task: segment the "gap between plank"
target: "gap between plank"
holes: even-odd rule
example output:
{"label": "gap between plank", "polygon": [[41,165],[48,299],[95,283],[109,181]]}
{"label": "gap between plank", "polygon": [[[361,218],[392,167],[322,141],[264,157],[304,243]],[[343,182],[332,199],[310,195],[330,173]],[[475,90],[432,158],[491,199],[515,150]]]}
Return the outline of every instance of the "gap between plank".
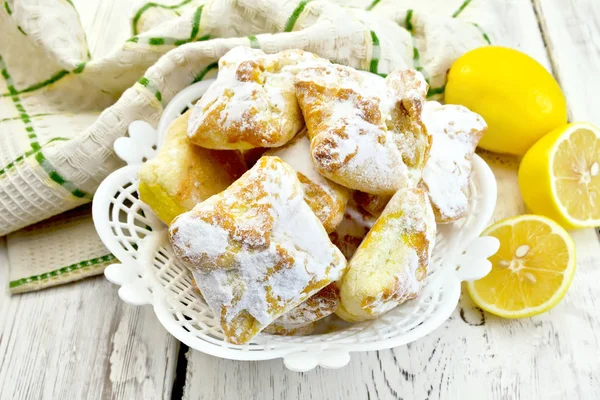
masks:
{"label": "gap between plank", "polygon": [[171,400],[179,400],[183,399],[188,363],[187,353],[191,349],[185,344],[180,341],[179,346],[178,355],[176,365],[175,377],[172,388]]}
{"label": "gap between plank", "polygon": [[[550,40],[547,34],[548,29],[545,22],[542,17],[543,17],[543,11],[541,5],[539,4],[539,0],[531,0],[532,8],[538,23],[538,27],[540,31],[543,43],[550,63],[551,73],[557,81],[559,85],[564,92],[563,86],[558,72],[557,66],[558,64],[551,50],[551,45],[549,42]],[[568,118],[568,122],[572,121],[572,116],[570,108],[567,105]]]}

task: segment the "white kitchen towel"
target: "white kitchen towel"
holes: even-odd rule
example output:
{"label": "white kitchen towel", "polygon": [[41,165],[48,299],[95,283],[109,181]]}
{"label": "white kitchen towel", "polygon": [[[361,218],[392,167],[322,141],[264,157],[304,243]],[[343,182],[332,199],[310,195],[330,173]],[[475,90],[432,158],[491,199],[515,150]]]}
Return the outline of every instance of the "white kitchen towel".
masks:
{"label": "white kitchen towel", "polygon": [[[0,232],[1,236],[87,203],[103,178],[121,165],[111,149],[114,140],[126,134],[128,123],[140,119],[156,125],[165,106],[176,93],[192,83],[215,75],[219,57],[235,46],[251,46],[270,52],[291,48],[306,49],[335,62],[383,75],[397,68],[412,67],[422,72],[430,84],[430,98],[443,97],[446,74],[453,61],[467,50],[489,44],[494,38],[494,23],[485,0],[388,0],[361,1],[325,0],[186,0],[175,2],[118,3],[121,9],[114,16],[130,11],[132,16],[128,23],[117,17],[102,29],[90,33],[95,41],[130,35],[129,39],[104,54],[90,56],[85,30],[78,13],[95,2],[63,0],[1,0],[0,12]],[[77,216],[71,226],[69,216],[59,217],[51,223],[11,234],[8,238],[11,290],[26,291],[53,285],[85,276],[77,266],[98,261],[87,273],[102,271],[105,249],[87,245],[89,240],[98,242],[88,217]],[[46,256],[41,256],[35,246],[45,249]],[[61,256],[69,246],[69,257]],[[83,219],[87,219],[87,228],[83,228]]]}

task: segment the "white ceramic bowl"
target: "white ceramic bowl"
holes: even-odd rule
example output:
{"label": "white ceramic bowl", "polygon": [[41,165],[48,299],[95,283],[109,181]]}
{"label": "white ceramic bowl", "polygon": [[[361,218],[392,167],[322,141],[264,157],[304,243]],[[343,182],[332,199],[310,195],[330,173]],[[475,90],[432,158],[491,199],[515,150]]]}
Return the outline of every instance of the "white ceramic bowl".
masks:
{"label": "white ceramic bowl", "polygon": [[[488,223],[495,206],[497,188],[493,173],[480,157],[474,156],[471,182],[472,194],[469,214],[463,219],[451,224],[439,225],[435,248],[423,292],[419,297],[392,310],[376,320],[354,324],[338,324],[337,330],[327,333],[291,337],[260,334],[250,344],[236,345],[225,342],[218,320],[192,285],[190,272],[177,261],[167,238],[167,228],[138,197],[138,172],[144,161],[153,157],[169,124],[204,93],[211,81],[197,83],[180,92],[167,106],[156,130],[146,122],[136,121],[129,126],[129,137],[119,138],[114,145],[116,152],[128,165],[114,172],[103,181],[94,196],[93,215],[97,231],[105,245],[122,262],[108,267],[105,272],[107,279],[120,286],[119,295],[124,302],[136,305],[152,305],[158,318],[167,331],[191,348],[219,357],[238,360],[259,360],[283,358],[287,368],[297,371],[307,371],[319,365],[328,368],[340,368],[350,361],[350,352],[378,350],[404,345],[425,336],[441,325],[451,314],[458,302],[461,289],[461,281],[477,279],[486,275],[492,267],[487,258],[497,251],[499,244],[495,238],[478,236]],[[329,326],[336,321],[326,321]]]}

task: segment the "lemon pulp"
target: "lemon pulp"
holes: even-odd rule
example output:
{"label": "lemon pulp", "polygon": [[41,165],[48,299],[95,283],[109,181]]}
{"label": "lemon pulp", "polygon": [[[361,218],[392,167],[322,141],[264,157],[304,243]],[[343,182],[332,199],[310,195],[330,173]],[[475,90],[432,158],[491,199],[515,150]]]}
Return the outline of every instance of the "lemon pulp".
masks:
{"label": "lemon pulp", "polygon": [[467,284],[468,291],[477,305],[494,314],[509,318],[527,317],[541,313],[555,306],[564,296],[571,282],[575,269],[575,248],[572,240],[566,231],[553,221],[543,217],[531,215],[525,215],[501,221],[487,229],[483,234],[498,238],[501,244],[497,253],[490,258],[493,270],[485,277]]}
{"label": "lemon pulp", "polygon": [[555,189],[557,197],[569,216],[579,221],[592,220],[600,220],[600,138],[592,130],[581,127],[571,133],[569,138],[559,143],[554,155],[553,170],[555,181]]}
{"label": "lemon pulp", "polygon": [[575,229],[600,226],[600,129],[588,123],[575,123],[562,126],[540,139],[525,155],[519,168],[519,183],[523,199],[533,213],[546,216],[554,220],[567,229]]}

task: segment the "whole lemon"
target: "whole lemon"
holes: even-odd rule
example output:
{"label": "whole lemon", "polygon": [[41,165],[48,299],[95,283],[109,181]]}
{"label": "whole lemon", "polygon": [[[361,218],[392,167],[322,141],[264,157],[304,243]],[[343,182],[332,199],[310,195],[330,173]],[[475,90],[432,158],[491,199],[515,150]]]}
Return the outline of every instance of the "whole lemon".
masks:
{"label": "whole lemon", "polygon": [[478,146],[494,152],[522,155],[539,139],[549,132],[567,122],[567,112],[565,99],[560,87],[551,74],[540,64],[532,58],[518,50],[495,46],[486,46],[468,52],[455,61],[449,72],[445,95],[446,103],[463,105],[483,116],[489,127]]}

